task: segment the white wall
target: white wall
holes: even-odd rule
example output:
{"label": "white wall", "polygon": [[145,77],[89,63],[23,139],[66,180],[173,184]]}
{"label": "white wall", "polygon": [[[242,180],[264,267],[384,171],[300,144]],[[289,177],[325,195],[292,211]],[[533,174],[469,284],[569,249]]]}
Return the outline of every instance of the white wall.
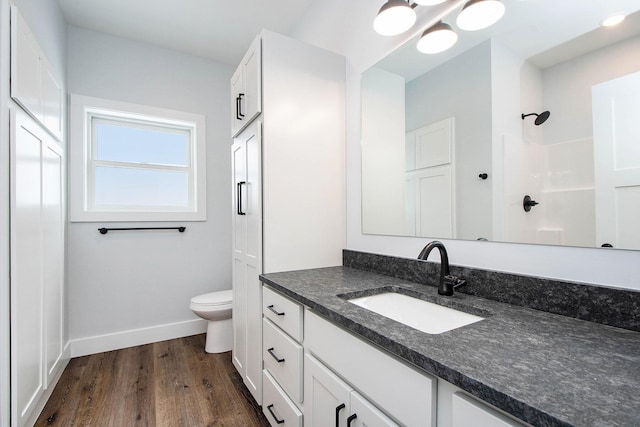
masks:
{"label": "white wall", "polygon": [[[360,73],[406,40],[407,36],[399,36],[386,39],[374,33],[371,23],[382,2],[373,2],[366,0],[354,0],[347,2],[340,0],[329,0],[322,2],[315,2],[292,35],[310,43],[345,55],[348,61],[347,78],[347,246],[351,249],[415,258],[428,239],[401,237],[365,235],[361,234],[360,179]],[[640,251],[613,250],[468,241],[445,241],[449,251],[451,263],[481,268],[624,288],[639,289],[638,271],[640,264]],[[426,20],[422,16],[413,34],[424,29]]]}
{"label": "white wall", "polygon": [[377,68],[373,68],[363,75],[362,85],[363,109],[362,113],[363,153],[363,178],[362,205],[368,214],[363,219],[363,230],[372,233],[381,234],[402,235],[404,231],[405,209],[404,191],[405,187],[405,81],[402,77]]}
{"label": "white wall", "polygon": [[72,340],[72,356],[203,332],[205,323],[188,309],[190,298],[199,294],[231,288],[230,248],[231,244],[231,216],[230,123],[228,109],[229,81],[233,68],[225,64],[71,26],[68,30],[68,91],[73,93],[206,115],[207,146],[207,221],[151,224],[118,223],[118,226],[187,226],[186,231],[111,232],[106,235],[99,234],[97,228],[111,225],[107,223],[70,223],[68,228],[69,264],[69,333]]}
{"label": "white wall", "polygon": [[[9,218],[9,110],[18,107],[10,98],[9,89],[10,42],[9,37],[9,8],[11,4],[9,0],[0,0],[0,200],[0,266],[0,425],[9,425],[10,404],[9,381]],[[66,63],[66,23],[57,2],[48,0],[14,0],[14,4],[17,6],[54,70],[61,80],[65,91]]]}

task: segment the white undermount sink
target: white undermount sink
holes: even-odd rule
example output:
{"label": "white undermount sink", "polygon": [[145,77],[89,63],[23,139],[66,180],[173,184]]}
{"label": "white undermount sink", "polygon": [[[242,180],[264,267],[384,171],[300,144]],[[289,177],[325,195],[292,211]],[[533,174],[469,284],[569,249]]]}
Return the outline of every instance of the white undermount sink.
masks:
{"label": "white undermount sink", "polygon": [[480,321],[485,318],[454,309],[395,292],[388,292],[375,295],[350,299],[349,302],[429,334],[438,334]]}

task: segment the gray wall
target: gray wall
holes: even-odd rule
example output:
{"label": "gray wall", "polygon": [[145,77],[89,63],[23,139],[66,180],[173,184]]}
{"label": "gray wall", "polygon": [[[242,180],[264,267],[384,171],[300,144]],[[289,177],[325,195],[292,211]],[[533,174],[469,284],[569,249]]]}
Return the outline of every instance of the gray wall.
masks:
{"label": "gray wall", "polygon": [[[207,221],[201,222],[155,224],[165,226],[186,225],[186,233],[125,232],[100,235],[96,229],[110,224],[100,223],[70,223],[68,228],[69,262],[69,331],[74,355],[74,340],[109,334],[120,334],[124,332],[175,324],[198,318],[188,309],[190,298],[199,294],[231,288],[231,195],[229,93],[229,80],[233,70],[231,66],[157,47],[70,26],[68,30],[68,91],[72,93],[206,115],[207,141]],[[135,225],[121,222],[120,226]]]}
{"label": "gray wall", "polygon": [[440,66],[407,83],[406,88],[406,130],[410,131],[449,117],[455,117],[455,174],[457,238],[474,240],[480,237],[492,239],[491,220],[492,204],[491,189],[489,183],[478,180],[478,173],[491,171],[492,124],[491,119],[491,46],[488,41],[471,49]]}

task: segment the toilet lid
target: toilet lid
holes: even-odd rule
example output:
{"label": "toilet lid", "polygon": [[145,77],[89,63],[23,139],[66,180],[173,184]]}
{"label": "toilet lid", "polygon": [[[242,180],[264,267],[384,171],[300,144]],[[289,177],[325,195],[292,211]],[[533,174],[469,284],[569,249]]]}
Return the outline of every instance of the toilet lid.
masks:
{"label": "toilet lid", "polygon": [[191,299],[191,303],[195,304],[208,305],[224,305],[232,303],[233,294],[233,290],[224,290],[226,291],[221,291],[209,293],[197,296]]}

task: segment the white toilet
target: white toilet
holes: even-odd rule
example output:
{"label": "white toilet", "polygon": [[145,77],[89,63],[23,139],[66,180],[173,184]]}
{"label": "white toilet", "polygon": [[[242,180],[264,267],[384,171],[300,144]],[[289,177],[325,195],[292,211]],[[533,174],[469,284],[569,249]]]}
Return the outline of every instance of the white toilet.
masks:
{"label": "white toilet", "polygon": [[190,304],[190,309],[197,315],[204,319],[208,320],[208,324],[205,349],[206,353],[220,353],[232,350],[232,306],[233,290],[226,290],[200,295],[192,298]]}

